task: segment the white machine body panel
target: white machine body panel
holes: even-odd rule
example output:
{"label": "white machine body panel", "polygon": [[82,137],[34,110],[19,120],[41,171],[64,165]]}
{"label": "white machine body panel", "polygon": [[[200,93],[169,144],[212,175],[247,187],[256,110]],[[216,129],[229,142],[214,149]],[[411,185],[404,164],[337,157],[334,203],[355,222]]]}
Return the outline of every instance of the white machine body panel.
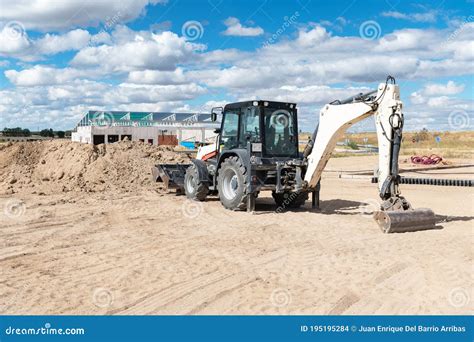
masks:
{"label": "white machine body panel", "polygon": [[311,152],[307,159],[308,165],[304,179],[310,188],[315,188],[320,179],[323,171],[335,147],[337,142],[343,135],[350,126],[374,114],[377,130],[377,134],[379,150],[379,167],[378,171],[379,191],[383,183],[390,173],[392,132],[391,125],[398,125],[398,116],[392,116],[395,111],[403,120],[401,112],[402,104],[400,100],[399,89],[398,85],[383,83],[379,85],[376,98],[374,102],[356,102],[344,104],[327,104],[321,111],[319,117],[319,126],[315,141]]}

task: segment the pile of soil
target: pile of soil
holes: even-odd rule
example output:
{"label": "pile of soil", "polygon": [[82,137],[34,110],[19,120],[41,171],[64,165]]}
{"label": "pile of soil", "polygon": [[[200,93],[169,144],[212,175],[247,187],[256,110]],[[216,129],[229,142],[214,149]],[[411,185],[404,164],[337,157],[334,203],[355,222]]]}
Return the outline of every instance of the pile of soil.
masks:
{"label": "pile of soil", "polygon": [[119,191],[130,192],[158,188],[151,180],[151,167],[158,163],[187,163],[191,159],[189,154],[176,152],[172,146],[153,146],[139,142],[123,141],[112,144],[95,146],[71,142],[63,140],[51,140],[53,141],[21,142],[0,144],[0,194],[11,194],[19,192],[26,192],[40,194],[47,194],[73,191],[88,192]]}

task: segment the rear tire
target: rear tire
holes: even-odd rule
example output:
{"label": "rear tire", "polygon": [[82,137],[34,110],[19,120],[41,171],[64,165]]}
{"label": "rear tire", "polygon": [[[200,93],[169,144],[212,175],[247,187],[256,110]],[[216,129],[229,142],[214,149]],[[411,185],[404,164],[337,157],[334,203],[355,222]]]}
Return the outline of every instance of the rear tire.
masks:
{"label": "rear tire", "polygon": [[209,188],[207,182],[200,182],[198,172],[196,165],[193,164],[187,168],[185,175],[184,182],[184,187],[186,196],[190,199],[198,201],[204,201],[209,193]]}
{"label": "rear tire", "polygon": [[272,192],[272,197],[274,198],[275,202],[279,207],[283,209],[290,208],[298,208],[304,205],[308,197],[308,192],[288,192],[280,193]]}
{"label": "rear tire", "polygon": [[235,210],[245,210],[247,205],[247,171],[241,160],[237,156],[232,156],[223,161],[218,171],[217,184],[218,192],[221,203],[226,209]]}

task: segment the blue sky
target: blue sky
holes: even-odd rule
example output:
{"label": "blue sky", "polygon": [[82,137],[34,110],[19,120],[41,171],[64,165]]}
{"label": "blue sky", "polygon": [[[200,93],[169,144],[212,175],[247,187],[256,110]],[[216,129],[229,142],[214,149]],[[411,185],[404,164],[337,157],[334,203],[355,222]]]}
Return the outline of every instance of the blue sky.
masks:
{"label": "blue sky", "polygon": [[[297,102],[300,113],[300,127],[308,131],[315,127],[319,110],[325,103],[373,88],[390,73],[400,83],[406,118],[406,129],[415,130],[424,127],[434,130],[471,130],[473,119],[474,14],[472,1],[366,1],[356,0],[330,1],[302,0],[290,1],[274,0],[234,1],[212,0],[126,0],[118,1],[106,0],[60,1],[56,0],[16,1],[0,0],[0,126],[38,128],[71,129],[88,109],[140,111],[194,111],[207,112],[212,106],[234,101],[255,98]],[[355,126],[353,130],[373,130],[372,120],[367,120]]]}

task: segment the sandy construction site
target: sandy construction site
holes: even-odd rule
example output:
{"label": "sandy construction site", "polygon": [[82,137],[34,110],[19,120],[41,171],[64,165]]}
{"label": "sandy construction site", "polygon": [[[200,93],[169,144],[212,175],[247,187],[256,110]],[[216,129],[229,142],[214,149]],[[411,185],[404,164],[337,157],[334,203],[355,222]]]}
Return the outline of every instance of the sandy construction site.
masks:
{"label": "sandy construction site", "polygon": [[[383,234],[369,215],[378,198],[376,185],[365,178],[339,178],[340,174],[360,170],[373,170],[377,156],[332,158],[322,178],[321,211],[312,210],[309,202],[300,210],[275,213],[276,206],[268,193],[261,193],[254,214],[225,210],[215,196],[203,203],[189,201],[183,196],[168,194],[150,179],[150,167],[157,162],[186,162],[189,156],[172,150],[128,142],[96,147],[61,141],[30,143],[0,144],[0,314],[471,314],[473,309],[473,261],[474,195],[472,188],[417,185],[401,185],[402,192],[414,206],[431,208],[437,215],[439,229],[400,234]],[[422,171],[423,177],[474,179],[471,167],[460,167],[453,169]],[[449,160],[454,166],[467,161]]]}

